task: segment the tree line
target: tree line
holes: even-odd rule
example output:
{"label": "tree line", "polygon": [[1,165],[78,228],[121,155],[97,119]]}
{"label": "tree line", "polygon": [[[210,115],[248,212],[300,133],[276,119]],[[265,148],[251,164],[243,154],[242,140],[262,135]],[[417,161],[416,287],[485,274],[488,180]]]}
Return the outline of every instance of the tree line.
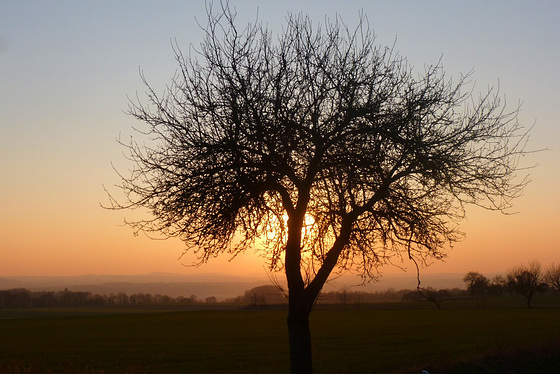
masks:
{"label": "tree line", "polygon": [[[467,288],[439,289],[428,287],[417,290],[405,289],[397,290],[390,288],[384,291],[368,292],[343,288],[337,291],[321,292],[316,304],[352,306],[366,304],[430,301],[439,309],[443,301],[454,299],[477,298],[481,299],[488,296],[522,295],[527,301],[527,306],[531,307],[535,294],[546,292],[560,294],[560,265],[552,265],[545,270],[538,261],[533,261],[526,265],[518,266],[510,270],[504,275],[499,274],[490,279],[477,271],[470,271],[463,278]],[[58,307],[135,306],[175,306],[199,304],[214,304],[218,303],[234,305],[240,307],[257,307],[286,304],[288,300],[285,294],[275,285],[264,285],[247,290],[243,295],[219,301],[215,296],[198,299],[197,295],[173,297],[161,294],[137,293],[129,295],[123,292],[101,295],[90,292],[64,290],[60,291],[31,291],[23,288],[4,290],[0,290],[0,309],[13,308]]]}
{"label": "tree line", "polygon": [[23,288],[0,290],[0,309],[15,308],[67,307],[127,306],[174,306],[201,304],[228,304],[242,307],[247,306],[277,305],[288,302],[284,295],[277,287],[270,285],[264,285],[247,290],[243,295],[219,301],[217,297],[211,296],[199,299],[196,295],[173,297],[161,294],[139,293],[129,294],[121,292],[106,294],[95,294],[91,292],[65,290],[61,291],[33,291]]}
{"label": "tree line", "polygon": [[[466,298],[481,298],[489,296],[521,295],[527,300],[527,307],[531,307],[535,294],[548,292],[560,294],[560,265],[552,265],[546,269],[537,261],[532,261],[527,265],[523,265],[512,268],[504,275],[498,274],[490,279],[477,271],[470,271],[463,278],[467,288],[439,289],[428,287],[417,290],[404,289],[396,290],[391,288],[384,291],[375,292],[355,291],[345,288],[336,291],[322,292],[318,298],[317,304],[355,305],[394,302],[409,302],[430,301],[439,308],[444,300]],[[123,292],[102,295],[89,292],[64,290],[60,291],[32,291],[22,288],[0,290],[0,308],[66,307],[101,306],[131,306],[154,305],[169,306],[173,305],[214,304],[219,302],[215,295],[199,299],[196,295],[173,297],[161,294],[137,293],[129,295]],[[272,285],[265,285],[249,289],[242,295],[220,301],[220,303],[246,307],[287,304],[287,297],[280,289]]]}
{"label": "tree line", "polygon": [[[240,307],[258,307],[288,304],[288,299],[279,288],[273,285],[264,285],[253,288],[234,298],[219,300],[214,296],[199,299],[196,295],[173,297],[161,294],[137,293],[129,295],[123,292],[99,295],[90,292],[63,290],[65,291],[33,291],[23,288],[0,290],[0,309],[17,308],[72,307],[128,306],[174,306],[201,304],[228,304]],[[336,291],[324,292],[320,294],[317,303],[331,305],[370,304],[390,302],[404,302],[423,301],[423,297],[414,290],[406,289],[398,290],[390,289],[378,292],[352,291],[346,288]],[[443,297],[467,297],[467,290],[457,288],[452,290],[438,290],[427,288]]]}
{"label": "tree line", "polygon": [[550,291],[560,293],[560,265],[553,264],[545,270],[539,261],[532,261],[528,264],[515,267],[509,270],[505,276],[500,274],[495,276],[491,279],[475,271],[468,272],[463,279],[467,286],[467,290],[471,297],[490,295],[517,294],[522,296],[526,299],[528,308],[531,307],[533,298],[536,294]]}
{"label": "tree line", "polygon": [[138,293],[130,295],[122,292],[105,295],[94,294],[90,292],[72,291],[66,289],[62,291],[32,291],[21,288],[0,291],[0,308],[22,308],[45,307],[111,306],[158,305],[186,305],[201,302],[207,302],[209,303],[217,301],[215,297],[209,297],[203,300],[198,300],[196,295],[174,297],[158,294],[153,295],[149,293]]}

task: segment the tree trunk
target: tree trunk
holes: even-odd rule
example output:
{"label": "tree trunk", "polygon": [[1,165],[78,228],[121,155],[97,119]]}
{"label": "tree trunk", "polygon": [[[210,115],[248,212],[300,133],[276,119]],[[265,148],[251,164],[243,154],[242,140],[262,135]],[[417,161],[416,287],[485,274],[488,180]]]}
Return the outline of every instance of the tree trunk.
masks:
{"label": "tree trunk", "polygon": [[305,310],[304,306],[296,306],[290,305],[290,309],[287,320],[289,335],[290,357],[291,374],[308,374],[312,373],[312,361],[311,338],[309,322],[309,317],[310,311]]}
{"label": "tree trunk", "polygon": [[287,321],[289,334],[291,374],[312,374],[312,359],[311,338],[309,322],[309,316],[313,308],[314,303],[332,270],[336,265],[340,253],[349,240],[352,222],[352,217],[345,220],[341,233],[329,251],[321,267],[312,282],[306,288],[300,272],[301,258],[301,229],[304,218],[304,212],[297,219],[292,221],[292,216],[288,221],[289,231],[288,242],[286,246],[286,272],[289,294],[289,312]]}
{"label": "tree trunk", "polygon": [[308,303],[305,286],[300,270],[301,262],[301,231],[305,217],[305,207],[309,198],[309,194],[302,194],[298,201],[298,207],[294,213],[288,220],[288,240],[286,245],[285,262],[285,268],[288,285],[289,295],[289,311],[287,320],[289,337],[291,374],[312,374],[312,368],[311,333],[310,335],[309,317],[313,303]]}

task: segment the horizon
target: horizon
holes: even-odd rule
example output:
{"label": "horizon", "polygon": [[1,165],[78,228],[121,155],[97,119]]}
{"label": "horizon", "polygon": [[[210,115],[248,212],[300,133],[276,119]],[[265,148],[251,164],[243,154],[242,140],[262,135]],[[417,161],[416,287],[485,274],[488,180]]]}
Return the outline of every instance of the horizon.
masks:
{"label": "horizon", "polygon": [[[57,275],[49,274],[26,274],[0,275],[0,279],[5,278],[69,278],[92,277],[143,277],[148,276],[159,277],[192,278],[227,277],[244,279],[247,278],[251,279],[260,278],[264,280],[269,280],[270,272],[244,274],[223,272],[212,272],[190,273],[172,272],[152,271],[154,272],[138,273],[82,273]],[[402,277],[417,276],[416,271],[413,272],[404,270],[404,271],[386,273],[382,271],[377,280],[371,280],[371,283],[380,283],[385,276],[392,277]],[[426,275],[431,277],[438,276],[464,275],[468,272],[451,272],[447,271],[434,273],[434,272],[428,273],[421,271],[420,276]],[[335,279],[342,277],[361,279],[359,274],[349,272],[336,275]],[[508,270],[501,272],[480,273],[490,278],[495,275],[507,273]],[[272,274],[284,276],[284,272],[277,272]],[[549,265],[540,263],[545,268]],[[522,266],[527,264],[518,264]]]}
{"label": "horizon", "polygon": [[[201,275],[170,273],[152,273],[150,274],[122,275],[98,275],[90,274],[71,276],[16,276],[0,277],[0,290],[23,288],[33,291],[58,292],[65,289],[76,292],[91,292],[95,294],[107,294],[123,292],[127,294],[142,293],[160,294],[174,297],[195,295],[201,299],[215,295],[220,300],[238,296],[253,288],[261,286],[277,286],[267,277],[257,275],[253,276],[246,276],[222,274]],[[393,290],[415,290],[417,284],[415,275],[403,273],[404,274],[392,274],[385,278],[381,278],[379,282],[373,282],[362,284],[360,278],[344,275],[337,279],[331,280],[323,289],[323,293],[336,292],[344,289],[358,292],[375,293]],[[423,276],[423,287],[430,287],[436,289],[466,289],[465,284],[462,280],[464,274],[456,273],[442,273]],[[285,287],[286,283],[280,280],[279,284]]]}

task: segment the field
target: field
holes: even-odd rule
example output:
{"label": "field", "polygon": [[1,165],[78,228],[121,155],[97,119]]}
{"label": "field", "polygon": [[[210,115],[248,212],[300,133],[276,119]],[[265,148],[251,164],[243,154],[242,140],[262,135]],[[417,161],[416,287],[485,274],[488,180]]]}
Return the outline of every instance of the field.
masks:
{"label": "field", "polygon": [[[0,318],[0,372],[13,373],[288,373],[288,354],[285,310],[154,311],[150,310],[57,310],[1,312]],[[410,308],[388,307],[357,310],[338,310],[320,309],[313,312],[311,318],[315,373],[420,373],[423,368],[432,372],[513,372],[511,368],[504,371],[489,371],[497,363],[535,368],[539,365],[540,372],[560,372],[560,308],[490,308],[484,309],[468,308],[439,310],[426,307]],[[487,355],[493,355],[493,360],[488,361]]]}

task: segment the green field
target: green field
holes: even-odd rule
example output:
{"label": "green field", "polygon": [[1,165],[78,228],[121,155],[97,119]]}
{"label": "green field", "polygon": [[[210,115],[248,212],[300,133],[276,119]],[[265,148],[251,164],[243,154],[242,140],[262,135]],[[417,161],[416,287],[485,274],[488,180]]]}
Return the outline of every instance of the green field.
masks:
{"label": "green field", "polygon": [[[288,373],[287,335],[284,310],[253,311],[247,310],[168,312],[142,312],[115,314],[120,311],[114,310],[54,310],[33,316],[34,311],[13,311],[11,317],[26,317],[14,319],[0,319],[0,372],[13,373]],[[513,357],[524,357],[516,350],[553,345],[557,348],[560,341],[560,308],[440,309],[427,308],[401,308],[390,309],[346,310],[317,310],[312,313],[312,333],[314,341],[314,358],[316,373],[354,373],[419,372],[426,367],[432,373],[454,364],[454,373],[461,367],[460,361],[467,361],[493,353]],[[556,349],[548,358],[546,365],[560,365],[560,358]],[[524,361],[540,360],[525,356]],[[0,318],[10,317],[4,310]]]}

